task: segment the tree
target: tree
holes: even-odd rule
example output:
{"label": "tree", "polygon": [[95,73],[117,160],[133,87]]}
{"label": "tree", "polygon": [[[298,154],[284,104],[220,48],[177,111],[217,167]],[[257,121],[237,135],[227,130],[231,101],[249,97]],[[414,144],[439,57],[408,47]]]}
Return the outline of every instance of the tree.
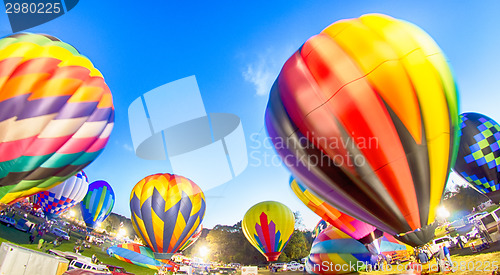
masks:
{"label": "tree", "polygon": [[284,249],[284,251],[283,251],[290,260],[299,260],[305,257],[309,254],[310,247],[303,232],[299,230],[295,230],[290,239],[287,245]]}

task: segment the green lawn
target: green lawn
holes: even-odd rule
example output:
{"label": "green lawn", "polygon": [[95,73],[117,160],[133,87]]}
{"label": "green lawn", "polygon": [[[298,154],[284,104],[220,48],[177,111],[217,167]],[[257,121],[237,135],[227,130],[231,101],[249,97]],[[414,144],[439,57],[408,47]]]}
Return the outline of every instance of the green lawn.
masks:
{"label": "green lawn", "polygon": [[[110,246],[111,244],[105,242],[104,247],[93,246],[89,249],[85,249],[81,254],[90,257],[95,254],[100,261],[107,264],[124,267],[129,272],[139,275],[150,275],[155,274],[155,270],[142,267],[121,261],[113,257],[108,256],[105,248]],[[9,242],[31,249],[39,251],[38,244],[39,237],[37,236],[34,244],[29,244],[29,233],[22,232],[12,227],[8,227],[0,223],[0,243],[5,242]],[[49,233],[43,235],[43,239],[50,243],[46,245],[45,250],[53,248],[65,252],[73,250],[76,240],[85,238],[84,235],[72,231],[70,241],[63,240],[62,244],[56,247],[51,243],[55,238],[55,236]],[[27,217],[33,222],[41,222],[42,220],[32,216]],[[15,216],[16,221],[22,217],[17,215]]]}

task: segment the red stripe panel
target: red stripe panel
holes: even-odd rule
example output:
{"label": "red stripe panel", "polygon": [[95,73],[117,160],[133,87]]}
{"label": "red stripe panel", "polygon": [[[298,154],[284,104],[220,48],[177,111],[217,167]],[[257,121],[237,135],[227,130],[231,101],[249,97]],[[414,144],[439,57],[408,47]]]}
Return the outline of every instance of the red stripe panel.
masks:
{"label": "red stripe panel", "polygon": [[97,137],[89,137],[87,138],[70,138],[58,151],[58,153],[65,154],[71,154],[81,152],[83,152],[89,149],[97,139]]}
{"label": "red stripe panel", "polygon": [[1,60],[0,61],[0,77],[2,77],[9,76],[12,72],[18,65],[22,60],[22,57],[11,57],[13,58],[8,58]]}
{"label": "red stripe panel", "polygon": [[266,248],[267,252],[272,252],[271,249],[271,245],[270,238],[269,234],[270,234],[268,226],[268,223],[267,216],[263,211],[260,216],[260,220],[261,226],[264,236],[264,238],[266,242]]}
{"label": "red stripe panel", "polygon": [[54,138],[37,138],[29,148],[25,151],[24,155],[29,156],[37,156],[50,154],[54,153],[60,149],[64,144],[71,136],[71,135],[67,136],[66,136]]}
{"label": "red stripe panel", "polygon": [[84,81],[88,79],[89,77],[90,72],[87,68],[79,66],[65,66],[63,67],[59,67],[55,72],[52,77],[54,79],[65,79],[69,78],[72,79],[76,79]]}
{"label": "red stripe panel", "polygon": [[99,138],[91,145],[92,146],[85,151],[87,152],[96,152],[103,149],[106,145],[109,139],[109,137],[105,137],[107,138]]}
{"label": "red stripe panel", "polygon": [[[316,121],[309,119],[306,120],[305,115],[312,111],[317,107],[322,105],[325,100],[322,98],[320,89],[298,52],[285,63],[279,77],[279,86],[280,96],[287,112],[291,119],[305,136],[315,144],[319,148],[328,147],[336,150],[337,154],[342,156],[346,156],[347,152],[343,146],[339,146],[328,144],[334,139],[316,139],[315,136],[321,136],[336,137],[337,142],[340,138],[340,130],[338,129],[336,121],[328,110],[322,109],[317,109],[313,114],[322,118]],[[352,174],[357,175],[356,171],[351,167],[346,167]]]}
{"label": "red stripe panel", "polygon": [[12,160],[17,158],[23,155],[23,153],[26,149],[36,138],[35,136],[23,139],[7,142],[1,142],[0,145],[0,162],[2,162]]}
{"label": "red stripe panel", "polygon": [[20,64],[14,72],[10,77],[11,79],[17,77],[28,74],[39,73],[47,73],[52,74],[55,69],[57,69],[57,66],[61,61],[57,59],[48,57],[41,57],[39,58],[30,59]]}

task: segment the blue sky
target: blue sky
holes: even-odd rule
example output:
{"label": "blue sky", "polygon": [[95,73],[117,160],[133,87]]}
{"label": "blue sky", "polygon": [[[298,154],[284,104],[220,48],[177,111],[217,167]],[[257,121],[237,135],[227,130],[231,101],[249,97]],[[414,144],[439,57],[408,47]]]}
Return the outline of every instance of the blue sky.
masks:
{"label": "blue sky", "polygon": [[[498,78],[500,27],[500,2],[496,0],[486,1],[451,0],[447,1],[277,1],[99,1],[81,0],[75,8],[62,17],[26,31],[51,34],[72,45],[89,58],[102,73],[112,92],[116,111],[115,127],[105,152],[85,170],[91,181],[102,179],[108,181],[113,187],[117,196],[114,212],[130,217],[129,198],[132,187],[146,175],[162,172],[170,172],[168,162],[142,160],[134,155],[128,124],[127,109],[132,101],[146,92],[163,84],[192,75],[196,76],[207,113],[218,112],[236,114],[241,118],[246,137],[249,156],[249,166],[241,175],[225,184],[206,192],[207,208],[204,224],[208,229],[217,224],[233,224],[240,220],[248,208],[262,200],[275,200],[285,203],[294,211],[301,211],[306,227],[312,228],[319,219],[294,196],[288,185],[289,173],[282,165],[258,165],[264,153],[274,156],[273,149],[257,146],[265,139],[264,116],[269,90],[285,60],[309,38],[339,19],[357,17],[366,13],[383,13],[415,23],[429,33],[437,42],[448,57],[455,74],[460,93],[461,112],[470,111],[481,112],[500,122]],[[10,35],[11,31],[4,8],[0,8],[0,36]]]}

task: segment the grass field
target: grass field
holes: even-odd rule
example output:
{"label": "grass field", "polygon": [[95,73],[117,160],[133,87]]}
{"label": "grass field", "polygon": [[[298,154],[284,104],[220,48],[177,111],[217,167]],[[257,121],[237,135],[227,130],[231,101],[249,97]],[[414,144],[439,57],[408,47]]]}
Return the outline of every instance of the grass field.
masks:
{"label": "grass field", "polygon": [[[18,230],[13,227],[8,227],[0,223],[0,243],[5,242],[9,242],[31,249],[39,251],[45,251],[48,249],[56,249],[65,252],[72,252],[76,241],[85,237],[84,235],[77,232],[71,232],[71,236],[69,241],[63,240],[62,244],[56,247],[52,243],[55,238],[55,236],[49,233],[43,235],[43,239],[48,243],[43,250],[37,248],[39,239],[38,235],[33,244],[28,243],[30,234]],[[112,245],[104,243],[103,247],[93,246],[89,249],[86,249],[80,253],[84,256],[91,257],[94,253],[99,260],[105,264],[107,264],[124,267],[129,272],[139,275],[150,275],[155,274],[154,270],[127,263],[110,256],[106,254],[106,248]],[[29,215],[28,220],[41,222],[37,218]],[[23,217],[17,214],[14,218],[16,221]]]}

